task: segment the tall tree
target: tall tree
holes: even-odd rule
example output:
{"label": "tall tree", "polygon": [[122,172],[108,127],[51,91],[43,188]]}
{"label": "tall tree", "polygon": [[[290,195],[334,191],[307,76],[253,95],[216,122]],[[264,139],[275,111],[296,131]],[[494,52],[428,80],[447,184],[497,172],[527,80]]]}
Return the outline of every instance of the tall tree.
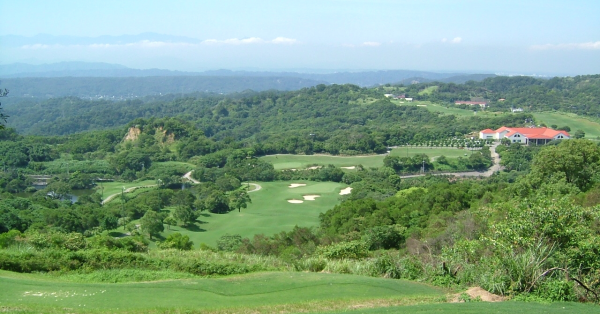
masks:
{"label": "tall tree", "polygon": [[252,202],[251,201],[250,197],[246,191],[241,190],[237,190],[230,193],[229,198],[229,207],[238,209],[238,212],[241,212],[241,208],[247,208],[247,204]]}
{"label": "tall tree", "polygon": [[164,231],[164,227],[163,222],[160,216],[156,211],[148,210],[144,216],[140,220],[142,232],[147,232],[151,240],[153,235],[154,236],[158,235],[160,232]]}

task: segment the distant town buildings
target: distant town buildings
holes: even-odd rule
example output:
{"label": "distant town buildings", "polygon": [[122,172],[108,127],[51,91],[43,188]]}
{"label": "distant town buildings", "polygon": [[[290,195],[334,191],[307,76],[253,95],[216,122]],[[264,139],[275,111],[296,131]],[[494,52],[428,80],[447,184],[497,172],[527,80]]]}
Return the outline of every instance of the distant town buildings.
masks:
{"label": "distant town buildings", "polygon": [[570,139],[570,135],[568,132],[561,130],[556,130],[544,127],[540,128],[513,128],[504,126],[496,130],[487,129],[480,131],[479,138],[482,139],[491,139],[500,140],[504,138],[509,139],[512,143],[533,144],[537,145],[540,144],[545,144],[549,141],[563,139]]}

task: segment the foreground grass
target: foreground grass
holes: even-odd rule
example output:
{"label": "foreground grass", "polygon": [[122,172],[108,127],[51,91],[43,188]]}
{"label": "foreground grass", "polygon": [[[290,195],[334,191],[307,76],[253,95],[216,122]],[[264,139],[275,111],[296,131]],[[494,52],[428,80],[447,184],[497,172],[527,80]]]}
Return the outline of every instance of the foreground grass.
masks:
{"label": "foreground grass", "polygon": [[261,157],[263,160],[272,164],[276,170],[287,169],[304,169],[314,164],[325,165],[333,164],[337,167],[349,167],[358,165],[362,165],[365,167],[379,167],[383,166],[383,160],[385,156],[381,155],[357,156],[348,156],[348,157],[320,155],[291,155],[286,154],[282,155],[273,155]]}
{"label": "foreground grass", "polygon": [[212,279],[193,279],[121,284],[98,284],[52,281],[45,278],[39,279],[32,275],[24,276],[14,273],[0,272],[0,311],[7,310],[14,312],[85,312],[89,311],[110,312],[150,313],[157,312],[183,312],[189,309],[204,313],[208,312],[221,313],[233,312],[238,313],[292,313],[297,312],[343,310],[366,304],[373,306],[407,305],[440,301],[444,299],[444,291],[425,285],[406,281],[337,274],[275,272],[253,274]]}
{"label": "foreground grass", "polygon": [[517,302],[507,301],[509,302],[493,303],[482,302],[425,304],[420,305],[398,306],[361,309],[353,311],[337,311],[331,313],[363,313],[367,314],[402,313],[412,313],[427,314],[431,313],[464,314],[494,313],[503,314],[543,314],[566,313],[591,314],[600,312],[600,306],[592,304],[568,303],[559,303],[543,304],[531,302]]}
{"label": "foreground grass", "polygon": [[[339,191],[347,186],[345,184],[330,182],[315,182],[278,181],[274,182],[256,182],[263,188],[250,194],[252,202],[246,209],[232,211],[226,214],[218,214],[203,212],[196,223],[189,227],[173,226],[161,234],[165,237],[174,232],[179,232],[190,237],[197,248],[200,243],[205,243],[214,246],[219,238],[226,234],[239,234],[243,237],[252,237],[256,234],[270,235],[284,231],[291,231],[295,225],[306,227],[317,226],[319,222],[318,218],[319,214],[332,208],[339,203]],[[321,195],[313,201],[305,201],[300,204],[291,204],[286,200],[293,199],[303,200],[303,195],[313,195],[311,194]],[[294,188],[287,187],[292,183],[306,183],[306,186]]]}

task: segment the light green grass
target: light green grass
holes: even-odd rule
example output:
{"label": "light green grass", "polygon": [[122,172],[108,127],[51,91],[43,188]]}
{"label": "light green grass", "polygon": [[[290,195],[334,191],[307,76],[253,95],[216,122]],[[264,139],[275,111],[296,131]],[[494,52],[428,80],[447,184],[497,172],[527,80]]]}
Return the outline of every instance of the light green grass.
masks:
{"label": "light green grass", "polygon": [[598,305],[590,304],[570,303],[561,303],[543,304],[532,302],[513,302],[510,301],[498,303],[480,302],[458,303],[447,303],[401,306],[386,307],[369,309],[363,309],[351,311],[328,312],[331,313],[356,313],[375,314],[404,313],[427,314],[431,313],[440,314],[478,314],[483,313],[506,314],[548,314],[561,313],[565,314],[569,313],[586,314],[599,313],[600,309]]}
{"label": "light green grass", "polygon": [[[162,234],[166,236],[173,232],[179,232],[189,236],[196,246],[203,243],[214,246],[219,238],[226,234],[239,234],[243,237],[252,237],[256,234],[272,235],[284,231],[291,231],[295,225],[304,227],[317,226],[319,222],[318,218],[319,214],[333,208],[339,201],[339,191],[347,186],[343,184],[331,182],[314,182],[279,181],[275,182],[257,182],[263,189],[249,194],[253,202],[245,209],[232,211],[226,214],[218,214],[203,212],[194,225],[188,228],[173,226]],[[300,204],[292,204],[286,201],[290,199],[297,199],[302,200],[304,195],[317,194],[322,196],[313,201],[305,201]],[[291,183],[304,183],[308,186],[293,188],[287,187]]]}
{"label": "light green grass", "polygon": [[371,300],[394,299],[401,304],[403,299],[412,300],[414,305],[418,300],[431,302],[444,294],[441,290],[421,284],[406,281],[337,274],[276,272],[260,273],[212,279],[191,279],[136,283],[106,284],[76,283],[43,279],[7,272],[0,272],[0,305],[12,309],[21,307],[38,309],[31,312],[78,312],[83,310],[114,311],[142,312],[146,309],[152,311],[183,309],[192,309],[198,311],[216,311],[228,309],[232,312],[246,312],[250,309],[255,308],[254,312],[271,312],[280,311],[282,305],[289,309],[303,309],[308,308],[325,310],[346,308],[349,304]]}
{"label": "light green grass", "polygon": [[435,147],[431,148],[423,147],[409,147],[408,149],[405,147],[398,148],[394,148],[390,153],[392,156],[411,157],[417,154],[425,154],[431,158],[437,157],[443,155],[449,158],[465,157],[465,154],[470,155],[472,152],[466,149],[448,148],[443,148]]}
{"label": "light green grass", "polygon": [[338,167],[346,167],[355,166],[360,164],[367,168],[370,167],[379,167],[383,166],[384,155],[354,156],[345,157],[321,155],[287,155],[265,156],[260,158],[272,164],[276,170],[287,169],[304,169],[313,164],[327,165],[332,164]]}
{"label": "light green grass", "polygon": [[100,194],[100,190],[103,186],[103,194],[105,198],[113,194],[122,192],[123,187],[126,189],[137,186],[143,186],[156,184],[155,180],[143,180],[145,181],[126,182],[118,181],[98,183],[96,188]]}
{"label": "light green grass", "polygon": [[572,113],[554,112],[542,112],[533,114],[538,124],[545,123],[548,127],[552,125],[557,125],[558,127],[567,126],[571,127],[571,134],[580,129],[586,133],[585,138],[592,139],[597,139],[600,135],[600,125],[599,123]]}
{"label": "light green grass", "polygon": [[438,90],[439,86],[430,86],[418,92],[419,95],[427,95],[431,94],[436,91]]}

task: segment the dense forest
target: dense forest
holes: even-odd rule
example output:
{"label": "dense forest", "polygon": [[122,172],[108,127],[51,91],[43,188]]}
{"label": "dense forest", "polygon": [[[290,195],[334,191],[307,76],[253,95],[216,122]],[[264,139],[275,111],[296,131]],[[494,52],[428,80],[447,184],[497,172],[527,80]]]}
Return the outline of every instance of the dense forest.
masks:
{"label": "dense forest", "polygon": [[[532,114],[476,116],[467,119],[431,112],[420,106],[400,106],[383,97],[383,91],[396,90],[427,101],[448,102],[476,93],[478,97],[515,99],[537,89],[567,112],[574,104],[598,108],[597,76],[541,80],[525,78],[489,78],[480,83],[441,84],[430,94],[418,92],[433,85],[421,84],[364,88],[353,85],[321,85],[288,92],[272,91],[141,101],[89,101],[71,97],[25,102],[7,107],[10,128],[0,129],[0,269],[20,272],[87,273],[109,268],[180,272],[195,275],[224,275],[285,268],[296,271],[331,272],[420,280],[444,287],[480,286],[491,292],[523,300],[568,301],[600,301],[600,265],[600,145],[584,139],[553,141],[542,147],[474,140],[479,129],[531,125]],[[247,189],[251,182],[292,181],[339,182],[352,188],[351,194],[340,195],[338,204],[320,214],[318,227],[296,226],[292,231],[243,237],[234,233],[221,237],[215,246],[195,242],[178,232],[163,238],[160,233],[172,226],[192,229],[204,213],[219,215],[242,211],[253,200]],[[425,155],[400,157],[386,154],[381,167],[356,167],[351,172],[332,165],[279,170],[259,156],[271,154],[332,155],[385,154],[391,146],[471,148],[469,157],[431,159]],[[492,165],[492,148],[500,155],[503,169],[487,177],[468,178],[445,175],[402,176],[439,169],[481,171]],[[139,191],[126,194],[124,185],[113,201],[106,201],[103,184],[113,182],[147,182]],[[46,175],[48,181],[42,190],[33,187],[34,175]],[[533,95],[528,103],[540,110],[549,104]],[[215,255],[202,260],[188,251],[194,249]],[[75,190],[96,189],[92,194],[69,198]],[[193,185],[181,176],[192,171]],[[127,233],[117,237],[110,235],[117,229]]]}

